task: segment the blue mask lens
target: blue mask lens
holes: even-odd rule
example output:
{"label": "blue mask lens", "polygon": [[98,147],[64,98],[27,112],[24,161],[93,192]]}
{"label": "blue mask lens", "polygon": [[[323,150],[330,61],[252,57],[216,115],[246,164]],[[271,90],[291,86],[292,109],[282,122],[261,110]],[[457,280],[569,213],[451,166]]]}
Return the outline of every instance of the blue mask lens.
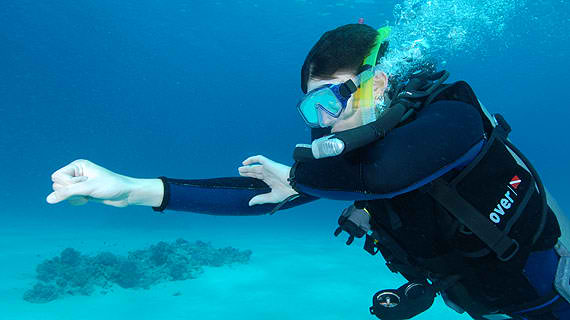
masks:
{"label": "blue mask lens", "polygon": [[311,91],[300,101],[297,107],[301,115],[307,124],[311,127],[320,127],[319,118],[319,110],[334,118],[338,118],[343,109],[346,107],[346,101],[339,100],[338,85],[326,85],[328,86],[321,87]]}

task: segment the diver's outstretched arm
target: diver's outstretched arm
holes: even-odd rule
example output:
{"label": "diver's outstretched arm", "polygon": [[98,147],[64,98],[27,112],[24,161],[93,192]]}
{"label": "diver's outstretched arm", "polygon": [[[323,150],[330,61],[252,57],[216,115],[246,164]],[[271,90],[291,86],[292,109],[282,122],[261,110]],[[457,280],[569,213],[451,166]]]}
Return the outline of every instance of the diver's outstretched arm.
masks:
{"label": "diver's outstretched arm", "polygon": [[[231,177],[211,179],[187,180],[165,178],[161,177],[164,183],[164,199],[159,208],[152,208],[157,211],[167,210],[186,211],[215,215],[231,215],[235,216],[254,215],[260,215],[272,213],[278,210],[287,209],[316,200],[318,198],[306,195],[294,194],[284,199],[271,200],[266,198],[272,192],[272,188],[265,182],[256,178],[248,177]],[[252,198],[260,200],[252,203]]]}
{"label": "diver's outstretched arm", "polygon": [[130,205],[152,206],[155,211],[172,210],[218,215],[260,215],[273,212],[277,209],[286,209],[318,199],[314,197],[302,195],[281,204],[275,203],[268,203],[250,206],[250,199],[269,193],[272,189],[269,185],[258,179],[247,177],[235,177],[211,179],[187,180],[162,177],[158,179],[137,179],[117,174],[87,160],[76,160],[55,172],[52,176],[54,192],[47,196],[47,202],[52,204],[67,200],[73,204],[83,204],[89,201],[94,201],[117,207],[124,207]]}

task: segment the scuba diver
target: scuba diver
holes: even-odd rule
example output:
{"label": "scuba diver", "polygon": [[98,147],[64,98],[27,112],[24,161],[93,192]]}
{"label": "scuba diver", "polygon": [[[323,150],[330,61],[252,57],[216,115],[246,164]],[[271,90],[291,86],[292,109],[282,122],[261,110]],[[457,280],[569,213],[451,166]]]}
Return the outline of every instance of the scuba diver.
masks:
{"label": "scuba diver", "polygon": [[174,210],[219,215],[253,215],[270,214],[322,198],[354,201],[341,214],[335,234],[348,233],[347,245],[357,238],[365,237],[364,249],[372,255],[380,253],[391,271],[401,273],[409,282],[396,289],[381,290],[373,295],[370,313],[384,320],[409,319],[428,309],[439,293],[447,305],[459,313],[467,312],[473,319],[570,319],[570,254],[563,245],[560,225],[565,226],[566,218],[546,190],[533,166],[507,137],[511,129],[502,116],[489,114],[466,82],[444,83],[450,74],[426,66],[403,75],[387,75],[383,70],[383,59],[389,51],[389,26],[377,30],[364,24],[349,24],[326,32],[308,53],[301,71],[301,86],[305,95],[296,107],[311,130],[312,143],[297,145],[294,154],[295,163],[291,168],[260,155],[247,158],[238,170],[242,177],[190,180],[161,177],[157,179],[137,179],[116,174],[87,160],[76,160],[52,174],[54,192],[46,197],[49,204],[66,200],[78,204],[95,201],[114,206],[141,205],[152,206],[155,211]]}

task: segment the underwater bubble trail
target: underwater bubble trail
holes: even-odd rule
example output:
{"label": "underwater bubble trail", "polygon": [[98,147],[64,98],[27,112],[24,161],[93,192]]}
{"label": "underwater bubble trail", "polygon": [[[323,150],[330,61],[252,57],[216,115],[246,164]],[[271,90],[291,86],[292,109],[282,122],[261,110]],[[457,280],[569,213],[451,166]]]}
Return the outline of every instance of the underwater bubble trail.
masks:
{"label": "underwater bubble trail", "polygon": [[[420,65],[428,63],[435,64],[444,64],[445,59],[453,56],[462,55],[484,54],[489,41],[501,41],[504,36],[505,27],[525,6],[525,1],[508,0],[404,0],[393,7],[394,22],[390,39],[391,52],[383,59],[388,73],[393,74],[403,74],[411,72]],[[438,58],[433,58],[437,54]]]}

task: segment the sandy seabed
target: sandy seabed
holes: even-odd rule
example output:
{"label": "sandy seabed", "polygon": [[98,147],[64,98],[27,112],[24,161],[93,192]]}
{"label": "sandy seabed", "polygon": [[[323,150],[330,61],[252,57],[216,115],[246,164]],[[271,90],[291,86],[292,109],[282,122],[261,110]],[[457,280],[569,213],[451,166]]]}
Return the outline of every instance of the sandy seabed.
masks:
{"label": "sandy seabed", "polygon": [[[285,319],[377,319],[368,312],[373,293],[382,289],[399,287],[405,280],[387,270],[383,258],[369,255],[361,249],[362,241],[357,240],[350,248],[344,245],[344,239],[334,238],[329,230],[290,229],[286,228],[271,231],[255,228],[217,228],[214,234],[203,228],[194,227],[190,232],[177,229],[146,230],[128,228],[120,229],[91,229],[73,230],[69,228],[50,229],[2,230],[0,245],[0,263],[2,267],[0,293],[0,319],[28,320],[153,319],[204,319],[270,319],[274,320]],[[241,250],[249,249],[253,251],[249,264],[236,264],[220,267],[206,267],[203,274],[192,280],[164,282],[147,289],[124,289],[116,286],[104,294],[100,289],[90,296],[67,296],[49,303],[33,304],[22,299],[23,293],[35,284],[35,267],[44,260],[56,256],[65,248],[72,247],[87,255],[106,250],[119,254],[146,247],[159,241],[172,241],[181,237],[189,241],[201,240],[212,243],[214,247],[232,246]],[[413,319],[471,319],[447,308],[438,297],[431,309]]]}

